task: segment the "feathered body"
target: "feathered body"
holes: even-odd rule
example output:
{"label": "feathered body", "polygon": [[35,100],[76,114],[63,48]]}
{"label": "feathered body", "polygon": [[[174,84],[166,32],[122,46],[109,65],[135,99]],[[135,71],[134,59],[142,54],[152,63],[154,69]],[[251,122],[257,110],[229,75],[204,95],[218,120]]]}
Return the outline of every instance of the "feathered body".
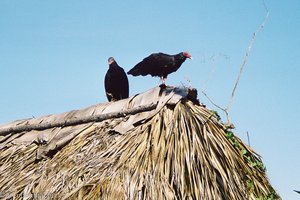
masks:
{"label": "feathered body", "polygon": [[107,99],[110,101],[114,101],[123,99],[128,98],[129,94],[129,85],[127,76],[123,68],[119,66],[115,60],[111,57],[110,57],[108,61],[109,63],[109,68],[105,76],[105,82],[104,80]]}
{"label": "feathered body", "polygon": [[181,52],[181,53],[174,55],[170,55],[163,53],[154,53],[147,57],[137,64],[129,71],[126,73],[135,76],[140,76],[138,75],[147,76],[145,75],[157,76],[161,78],[164,81],[170,73],[172,73],[178,70],[184,61],[188,58],[192,59],[192,57],[189,53],[185,52]]}

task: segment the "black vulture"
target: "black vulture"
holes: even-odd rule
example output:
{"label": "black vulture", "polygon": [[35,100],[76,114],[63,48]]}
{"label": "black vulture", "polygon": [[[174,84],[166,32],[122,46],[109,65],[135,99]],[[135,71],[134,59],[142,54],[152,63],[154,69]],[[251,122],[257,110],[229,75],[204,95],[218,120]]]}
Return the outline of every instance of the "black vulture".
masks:
{"label": "black vulture", "polygon": [[140,75],[145,76],[147,75],[156,76],[160,77],[164,85],[167,78],[168,74],[172,73],[178,70],[182,64],[186,59],[187,58],[192,59],[192,56],[187,52],[181,52],[181,53],[174,55],[170,55],[163,53],[154,53],[147,57],[137,64],[130,70],[126,73],[134,76],[138,76]]}
{"label": "black vulture", "polygon": [[105,76],[105,82],[104,80],[105,86],[106,94],[108,101],[115,101],[120,100],[126,98],[128,98],[129,94],[129,85],[127,76],[123,68],[120,67],[112,56],[108,60],[109,68]]}

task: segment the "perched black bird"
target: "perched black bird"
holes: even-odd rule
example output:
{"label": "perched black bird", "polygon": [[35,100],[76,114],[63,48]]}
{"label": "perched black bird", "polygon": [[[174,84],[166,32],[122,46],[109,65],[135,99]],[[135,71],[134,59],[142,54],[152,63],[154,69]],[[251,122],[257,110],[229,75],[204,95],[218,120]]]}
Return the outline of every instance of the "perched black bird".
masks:
{"label": "perched black bird", "polygon": [[131,70],[126,73],[134,76],[138,76],[140,75],[145,76],[147,75],[156,76],[160,77],[164,85],[167,78],[168,74],[172,73],[178,70],[182,64],[186,59],[187,58],[192,59],[192,56],[187,52],[181,52],[181,53],[174,55],[170,55],[162,53],[154,53],[149,56],[145,58],[140,62],[134,66]]}
{"label": "perched black bird", "polygon": [[109,68],[105,76],[105,82],[104,80],[105,85],[106,95],[109,101],[115,101],[120,100],[126,98],[128,98],[129,94],[129,87],[128,80],[127,76],[125,72],[117,63],[112,56],[108,60]]}

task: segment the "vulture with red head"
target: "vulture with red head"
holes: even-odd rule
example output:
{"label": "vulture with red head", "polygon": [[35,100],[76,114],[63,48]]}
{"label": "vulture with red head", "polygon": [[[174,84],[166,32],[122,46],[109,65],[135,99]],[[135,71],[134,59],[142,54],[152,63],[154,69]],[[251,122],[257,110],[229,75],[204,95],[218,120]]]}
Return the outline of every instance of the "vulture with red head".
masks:
{"label": "vulture with red head", "polygon": [[148,75],[160,77],[164,85],[169,74],[174,72],[177,71],[186,59],[187,58],[192,59],[192,56],[187,52],[182,52],[175,55],[170,55],[163,53],[154,53],[145,58],[140,62],[137,64],[130,70],[126,73],[135,76],[140,76],[138,75],[144,76]]}

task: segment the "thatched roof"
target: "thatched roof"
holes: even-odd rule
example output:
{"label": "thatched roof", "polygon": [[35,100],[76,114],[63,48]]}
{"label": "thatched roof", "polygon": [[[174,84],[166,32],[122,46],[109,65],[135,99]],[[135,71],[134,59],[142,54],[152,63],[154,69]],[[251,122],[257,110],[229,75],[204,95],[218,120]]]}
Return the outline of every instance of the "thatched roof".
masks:
{"label": "thatched roof", "polygon": [[162,89],[158,87],[146,92],[121,101],[95,105],[84,109],[33,119],[16,121],[0,127],[0,197],[4,199],[14,198],[19,199],[29,199],[33,198],[48,199],[233,199],[251,199],[271,197],[278,198],[268,180],[260,158],[253,150],[246,145],[222,124],[215,113],[198,103],[194,91],[184,88],[172,88]]}

